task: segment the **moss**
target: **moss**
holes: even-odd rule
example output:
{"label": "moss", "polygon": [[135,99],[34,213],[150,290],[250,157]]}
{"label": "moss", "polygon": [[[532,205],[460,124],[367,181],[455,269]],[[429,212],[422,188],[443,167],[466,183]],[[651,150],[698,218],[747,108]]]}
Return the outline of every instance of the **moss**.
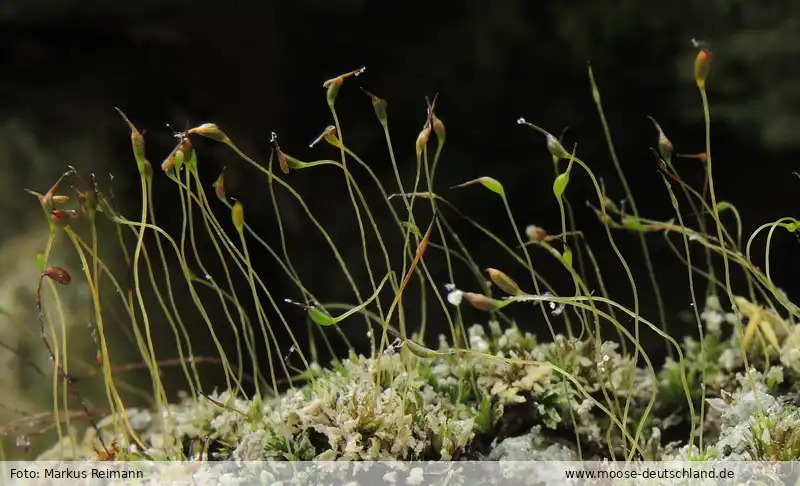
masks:
{"label": "moss", "polygon": [[[242,399],[225,390],[196,401],[189,396],[159,412],[167,418],[163,429],[148,411],[129,411],[131,423],[136,423],[148,448],[137,453],[153,459],[174,459],[176,444],[214,444],[213,458],[302,460],[321,459],[454,459],[481,456],[482,444],[501,435],[527,434],[534,428],[550,431],[554,438],[569,428],[570,407],[575,414],[579,434],[587,442],[600,441],[605,422],[587,399],[580,400],[560,376],[531,365],[518,365],[472,357],[443,356],[434,360],[416,359],[412,367],[405,366],[399,349],[391,349],[378,360],[355,355],[318,374],[308,385],[286,391],[281,397]],[[603,371],[588,357],[590,346],[586,343],[561,337],[554,342],[539,344],[533,336],[513,327],[491,338],[481,326],[470,328],[470,339],[478,346],[487,346],[498,356],[527,360],[557,360],[572,371],[589,391],[598,391],[597,373],[605,375],[609,385],[621,386],[620,375],[631,363],[615,353],[611,342],[603,348],[609,359],[603,362]],[[81,445],[81,453],[91,457],[94,431],[90,429]],[[129,438],[107,436],[106,441],[130,442]],[[111,425],[109,417],[100,426]]]}
{"label": "moss", "polygon": [[[796,233],[800,222],[790,217],[760,227],[743,249],[739,212],[730,202],[716,201],[710,158],[710,121],[705,86],[711,53],[705,46],[697,53],[696,84],[700,90],[706,130],[706,152],[693,156],[703,161],[707,171],[702,194],[687,184],[671,161],[673,146],[658,124],[660,168],[676,217],[663,222],[640,216],[614,153],[627,204],[614,204],[600,175],[552,134],[521,118],[517,122],[542,137],[554,163],[565,160],[552,183],[562,226],[556,235],[531,225],[525,242],[501,181],[485,175],[451,188],[500,199],[517,240],[509,244],[434,192],[432,180],[444,142],[444,129],[431,100],[416,146],[418,178],[411,193],[404,192],[381,100],[371,97],[386,138],[400,193],[392,196],[368,165],[344,144],[335,98],[345,80],[363,73],[362,69],[329,80],[327,103],[334,121],[312,145],[327,143],[338,150],[341,159],[304,162],[281,151],[274,132],[270,138],[281,174],[245,155],[217,125],[209,122],[176,135],[180,142],[161,166],[181,196],[184,221],[179,239],[156,226],[151,197],[134,220],[121,215],[95,185],[84,187],[79,209],[67,213],[94,223],[98,209],[123,234],[136,236],[136,246],[124,254],[131,258],[132,286],[127,293],[91,250],[97,246],[93,230],[88,244],[73,231],[49,197],[39,198],[53,232],[63,229],[79,255],[94,307],[99,342],[105,342],[104,300],[110,297],[124,302],[134,339],[153,384],[153,408],[107,417],[83,436],[72,431],[56,449],[61,452],[68,441],[77,457],[169,459],[195,458],[249,460],[437,460],[493,458],[520,444],[531,459],[559,455],[588,459],[684,457],[689,459],[795,457],[797,449],[794,412],[780,396],[798,383],[800,334],[792,316],[800,316],[799,309],[750,258],[750,243],[761,230],[781,228]],[[213,187],[230,220],[222,222],[206,198],[193,140],[202,136],[223,144],[266,178],[281,243],[280,252],[257,234],[246,219],[245,193],[229,199],[221,175]],[[275,190],[288,190],[325,242],[358,302],[342,304],[318,300],[289,259],[291,247]],[[289,181],[290,174],[320,166],[342,170],[358,225],[362,263],[350,261],[354,248],[340,248]],[[674,336],[645,238],[646,233],[681,236],[685,247],[671,246],[675,256],[690,267],[693,306],[705,295],[702,311],[695,308],[697,338]],[[567,199],[572,170],[589,176],[597,200],[586,202],[604,228],[636,297],[632,310],[608,295],[599,265]],[[149,309],[157,309],[143,291],[151,289],[176,339],[178,357],[189,391],[176,403],[169,403],[160,370],[170,363],[154,350]],[[505,270],[480,268],[449,221],[456,216],[495,242],[500,249],[530,273],[534,289],[524,289]],[[660,319],[643,317],[639,282],[616,243],[615,232],[638,232]],[[219,358],[195,356],[188,331],[170,282],[180,280],[207,327]],[[294,285],[283,300],[295,315],[285,314],[249,256],[258,252],[270,255]],[[365,168],[389,209],[396,229],[382,230],[351,167]],[[435,350],[427,347],[428,293],[434,291],[451,330]],[[144,157],[144,135],[122,114],[129,129],[144,198],[158,176]],[[214,246],[225,275],[212,275],[199,255],[187,261],[186,237],[197,254],[195,231]],[[198,397],[205,380],[196,367],[200,359],[218,364],[228,388]],[[111,409],[120,410],[121,398],[107,350],[97,353]],[[561,296],[537,270],[540,255],[555,263],[561,280],[568,276],[575,291]],[[317,361],[316,331],[334,355],[330,330],[346,343],[346,352],[327,367]],[[545,322],[515,323],[508,308],[538,305]],[[341,321],[364,318],[369,345],[351,342]],[[725,304],[715,295],[734,272],[743,271],[748,285],[746,298],[725,284]],[[243,372],[235,365],[249,358],[254,365],[250,378],[259,394],[245,398],[242,391]],[[417,328],[410,328],[409,296],[418,290],[424,319]],[[465,269],[478,280],[471,289],[445,284],[446,298],[439,292],[439,282],[453,282]],[[654,362],[647,354],[656,335],[670,350],[665,362]],[[181,274],[166,273],[164,286],[152,270],[175,257]],[[305,350],[293,330],[304,317],[314,336]],[[228,323],[236,336],[236,358],[217,336]],[[597,87],[590,69],[591,90],[611,148],[612,144]],[[485,313],[487,325],[465,326],[466,311]],[[719,217],[722,211],[735,212],[736,241]],[[418,198],[431,203],[431,217],[415,213],[411,203]],[[403,264],[390,252],[390,236],[403,241]],[[704,249],[706,271],[700,271],[689,242]],[[228,322],[208,316],[218,299]],[[401,217],[390,199],[401,196],[408,214]],[[438,143],[432,162],[427,159],[432,129]],[[117,287],[116,295],[95,287],[101,279]],[[714,267],[717,255],[726,260],[724,280]],[[706,275],[708,287],[702,295],[694,274]],[[717,234],[707,234],[707,212],[713,217]],[[356,276],[368,275],[371,286],[365,293]],[[545,328],[551,331],[546,339],[524,330]],[[405,293],[416,275],[424,285]],[[249,292],[243,292],[232,276],[247,281]],[[39,281],[59,269],[51,267],[43,269]],[[397,338],[388,348],[378,335]],[[283,336],[292,340],[287,352],[281,343]],[[40,312],[41,329],[51,318]],[[616,330],[616,340],[609,340],[605,330]],[[427,187],[420,186],[423,166]],[[73,279],[53,279],[66,286]],[[506,296],[492,295],[495,286]]]}
{"label": "moss", "polygon": [[[263,460],[398,460],[577,457],[574,438],[577,434],[584,459],[607,458],[609,418],[590,401],[565,384],[565,377],[531,365],[510,363],[473,356],[442,355],[435,359],[415,358],[410,366],[404,361],[401,346],[394,345],[378,359],[354,355],[330,368],[319,371],[305,386],[289,389],[280,396],[243,399],[226,390],[197,400],[185,394],[183,400],[160,411],[128,410],[129,420],[148,447],[139,451],[128,437],[107,435],[106,441],[126,444],[119,458],[175,459],[182,453],[214,459]],[[703,361],[696,341],[684,340],[685,363],[692,371],[687,375],[693,390],[700,390],[701,366],[706,370],[707,413],[705,417],[706,444],[702,451],[685,443],[662,443],[662,433],[689,420],[685,406],[677,411],[672,407],[685,402],[676,362],[668,359],[659,375],[659,407],[642,439],[642,448],[651,460],[674,458],[761,459],[797,459],[800,448],[800,409],[775,398],[774,392],[795,374],[785,376],[783,366],[772,366],[766,374],[733,372],[715,359],[739,344],[735,338],[721,339],[721,330],[706,342],[707,363]],[[592,343],[558,336],[552,343],[538,343],[535,337],[513,326],[503,330],[495,323],[469,328],[469,338],[474,348],[490,350],[494,356],[525,360],[551,361],[570,373],[592,396],[600,397],[604,386],[622,400],[632,391],[631,421],[636,424],[642,416],[652,382],[648,372],[617,352],[617,343],[603,342],[597,361]],[[74,432],[40,458],[51,458],[76,444],[79,457],[95,457],[96,432],[91,428],[80,441]],[[111,416],[99,424],[102,431],[111,430]],[[165,429],[153,414],[167,416]],[[706,321],[718,319],[706,312]],[[700,391],[692,397],[699,402]],[[441,348],[448,347],[441,337]]]}

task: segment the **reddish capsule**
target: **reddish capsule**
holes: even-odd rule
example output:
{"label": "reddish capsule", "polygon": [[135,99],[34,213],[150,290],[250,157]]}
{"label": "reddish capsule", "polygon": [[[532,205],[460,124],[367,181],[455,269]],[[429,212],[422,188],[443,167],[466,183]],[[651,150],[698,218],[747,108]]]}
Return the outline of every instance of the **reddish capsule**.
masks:
{"label": "reddish capsule", "polygon": [[76,218],[77,214],[75,210],[68,210],[56,209],[51,212],[51,220],[57,224],[64,225],[68,224],[70,220]]}
{"label": "reddish capsule", "polygon": [[326,96],[328,104],[332,107],[335,103],[339,91],[345,80],[350,77],[356,77],[364,73],[367,67],[361,67],[359,69],[349,72],[328,80],[323,83],[323,87],[327,89]]}
{"label": "reddish capsule", "polygon": [[224,182],[224,176],[221,172],[217,180],[214,182],[213,187],[218,198],[221,202],[226,202],[226,194]]}
{"label": "reddish capsule", "polygon": [[707,154],[703,152],[704,153],[692,154],[679,154],[678,157],[688,159],[696,159],[700,161],[704,164],[708,163],[707,162]]}
{"label": "reddish capsule", "polygon": [[71,283],[71,277],[69,273],[64,269],[60,267],[54,266],[46,269],[43,273],[43,275],[58,283],[63,285],[67,285]]}

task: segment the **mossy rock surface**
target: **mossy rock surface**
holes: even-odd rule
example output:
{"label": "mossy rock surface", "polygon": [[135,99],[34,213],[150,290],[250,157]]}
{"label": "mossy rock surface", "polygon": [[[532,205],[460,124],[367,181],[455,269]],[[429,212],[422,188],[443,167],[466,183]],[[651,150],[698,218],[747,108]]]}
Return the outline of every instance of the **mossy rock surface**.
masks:
{"label": "mossy rock surface", "polygon": [[[754,369],[744,374],[736,338],[721,338],[726,317],[716,301],[710,300],[702,314],[711,329],[705,352],[715,355],[715,367],[702,361],[697,342],[689,338],[682,344],[682,362],[668,360],[654,380],[652,374],[618,351],[619,345],[612,342],[596,343],[560,337],[545,344],[514,326],[503,330],[497,322],[469,329],[470,346],[487,356],[451,353],[443,336],[436,358],[420,358],[406,352],[398,339],[377,359],[353,355],[324,370],[315,364],[305,382],[272,397],[241,398],[230,391],[215,392],[208,396],[188,396],[160,411],[128,409],[127,419],[138,437],[112,434],[115,417],[108,417],[99,424],[106,445],[113,444],[118,459],[174,460],[200,456],[212,460],[600,460],[623,454],[629,446],[607,411],[605,400],[623,405],[629,400],[629,423],[641,424],[637,457],[648,460],[683,459],[797,459],[800,455],[800,409],[794,404],[795,363],[789,350],[762,374]],[[81,439],[75,432],[39,458],[96,458],[101,444],[92,428]],[[680,376],[698,380],[705,368],[705,384],[695,383],[699,396],[692,396],[695,417],[699,418],[701,403],[704,423],[698,424],[690,445],[686,439],[692,418]],[[790,344],[800,332],[796,329],[783,339]],[[535,363],[551,363],[565,374]]]}

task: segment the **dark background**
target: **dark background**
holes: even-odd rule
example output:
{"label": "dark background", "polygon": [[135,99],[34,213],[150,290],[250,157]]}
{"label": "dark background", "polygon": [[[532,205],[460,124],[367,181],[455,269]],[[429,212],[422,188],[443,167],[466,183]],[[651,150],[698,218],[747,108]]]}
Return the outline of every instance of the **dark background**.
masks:
{"label": "dark background", "polygon": [[[414,141],[425,120],[425,96],[439,95],[437,110],[449,133],[435,189],[509,242],[515,241],[499,200],[481,189],[448,192],[447,187],[486,174],[503,181],[520,225],[536,224],[557,232],[560,213],[551,191],[553,167],[540,136],[515,124],[520,115],[556,134],[569,125],[565,146],[579,143],[579,154],[607,184],[613,200],[624,197],[611,162],[589,88],[586,66],[592,62],[620,158],[644,215],[660,220],[674,216],[650,150],[657,136],[646,115],[657,118],[680,153],[704,151],[701,104],[692,76],[693,37],[710,42],[715,54],[708,90],[712,106],[713,153],[718,199],[735,202],[745,221],[745,236],[761,223],[796,213],[800,181],[792,176],[798,156],[800,4],[786,1],[562,2],[372,2],[349,0],[275,2],[144,0],[134,2],[5,0],[0,8],[0,163],[4,181],[0,193],[0,237],[41,227],[37,205],[20,191],[23,186],[44,190],[70,164],[113,186],[118,202],[131,217],[138,213],[139,183],[126,129],[112,107],[119,106],[147,136],[149,158],[156,168],[175,143],[166,122],[178,129],[208,121],[216,122],[242,149],[266,163],[270,129],[279,133],[282,149],[303,161],[339,157],[331,146],[307,147],[331,120],[321,82],[364,64],[367,73],[345,83],[337,102],[346,144],[363,157],[391,188],[394,181],[381,130],[360,85],[387,99],[395,149],[407,187],[414,177]],[[304,196],[331,233],[363,285],[365,276],[355,220],[339,171],[324,169],[293,173],[287,180]],[[314,294],[326,300],[351,302],[355,299],[305,216],[285,197],[282,205],[295,263]],[[265,180],[220,145],[198,143],[202,172],[209,185],[225,165],[229,194],[244,202],[249,219],[271,243],[278,240]],[[630,305],[630,285],[605,241],[604,230],[582,202],[596,199],[586,176],[578,171],[567,191],[580,226],[593,242],[612,295]],[[652,246],[667,308],[670,329],[677,337],[692,329],[677,317],[689,308],[686,272],[656,236]],[[774,278],[795,296],[797,240],[780,232],[775,244]],[[481,266],[504,268],[521,283],[526,279],[491,243],[462,223],[458,225]],[[618,240],[637,276],[644,316],[657,316],[635,236],[619,233]],[[155,187],[159,219],[171,231],[181,223],[173,187],[158,173]],[[299,297],[268,256],[256,253],[253,260],[278,299]],[[543,272],[566,293],[573,284],[546,255],[537,257]],[[540,315],[520,313],[520,325],[547,337]],[[694,160],[677,162],[689,181],[700,182],[701,169]],[[197,323],[199,351],[214,354],[203,323]],[[434,331],[446,330],[434,312],[429,320]],[[286,308],[302,335],[302,315]],[[465,323],[485,321],[485,317],[469,310]],[[441,271],[442,255],[430,255],[430,265]],[[474,291],[476,284],[465,278],[459,285]],[[365,343],[364,329],[349,332]],[[654,339],[648,339],[650,349],[662,349]],[[378,200],[375,215],[386,218]]]}

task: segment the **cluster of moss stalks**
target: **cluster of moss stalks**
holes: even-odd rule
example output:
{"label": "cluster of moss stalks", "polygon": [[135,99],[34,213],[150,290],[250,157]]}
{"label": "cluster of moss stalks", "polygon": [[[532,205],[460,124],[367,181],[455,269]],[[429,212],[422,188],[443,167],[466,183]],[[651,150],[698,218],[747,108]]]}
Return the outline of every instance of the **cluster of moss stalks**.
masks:
{"label": "cluster of moss stalks", "polygon": [[[362,68],[324,82],[332,122],[312,145],[325,142],[338,150],[339,160],[302,161],[284,152],[272,133],[270,161],[263,165],[242,152],[216,124],[207,123],[177,134],[178,143],[156,174],[145,153],[144,136],[126,116],[141,183],[141,212],[134,218],[123,216],[95,179],[86,181],[72,169],[38,198],[50,226],[50,240],[37,261],[41,271],[36,293],[42,342],[54,365],[52,424],[58,440],[41,458],[305,460],[450,459],[797,459],[800,446],[797,408],[791,399],[800,365],[798,308],[770,277],[770,249],[775,230],[797,231],[799,222],[790,217],[762,225],[744,243],[738,209],[715,196],[706,80],[713,54],[699,45],[694,72],[704,111],[706,147],[697,157],[705,169],[701,188],[686,184],[673,163],[673,145],[656,121],[657,148],[653,155],[675,215],[667,222],[641,216],[616,156],[593,72],[589,71],[591,89],[624,193],[625,204],[616,204],[574,146],[568,151],[559,138],[521,118],[517,123],[544,138],[554,171],[553,188],[562,226],[552,233],[533,225],[519,226],[501,181],[486,175],[457,185],[454,190],[484,191],[483,197],[499,199],[516,239],[509,244],[449,202],[434,182],[447,134],[431,100],[415,146],[416,174],[411,184],[401,178],[389,130],[386,101],[367,92],[385,137],[394,178],[391,190],[345,142],[336,109],[337,94],[349,79],[365,72]],[[197,137],[211,138],[233,150],[245,164],[228,170],[254,170],[262,176],[272,204],[279,245],[275,248],[253,230],[245,218],[246,193],[230,197],[221,173],[209,195],[201,183],[202,166],[191,140]],[[93,307],[92,335],[97,351],[93,369],[103,385],[105,403],[88,403],[74,377],[66,335],[55,332],[64,307],[46,313],[46,302],[59,302],[59,285],[76,285],[86,285]],[[327,168],[342,177],[358,228],[362,261],[345,261],[333,238],[290,182],[293,175]],[[297,256],[281,215],[287,196],[333,256],[328,275],[342,274],[356,304],[322,302],[292,262]],[[677,259],[685,264],[697,334],[679,341],[671,336],[647,239],[662,235]],[[151,379],[146,407],[130,406],[130,388],[108,342],[109,305],[123,309],[121,320]],[[619,262],[600,265],[575,223],[566,191],[575,174],[585,175],[595,195],[587,204],[595,213]],[[452,217],[468,222],[519,267],[485,269],[453,229]],[[640,313],[641,280],[635,277],[615,241],[632,236],[638,238],[659,315],[650,320]],[[179,234],[171,235],[157,224],[152,187],[169,183],[179,195],[183,218]],[[249,257],[254,247],[272,257],[296,288],[295,296],[273,295]],[[603,273],[620,271],[630,284],[632,307],[611,298],[605,289]],[[186,379],[181,402],[170,402],[160,373],[165,366],[178,366]],[[426,328],[430,297],[442,312],[448,330],[434,346]],[[170,357],[156,353],[152,328],[156,322],[170,327],[177,346]],[[61,241],[78,255],[80,278],[52,260],[51,249]],[[212,360],[225,376],[224,391],[207,391],[198,364]],[[206,327],[218,355],[197,356],[188,330]],[[343,341],[351,352],[329,365],[319,362],[318,347]],[[670,350],[666,363],[653,363],[641,343],[656,337]],[[534,307],[542,322],[516,323],[507,310],[523,306]],[[389,219],[375,218],[377,206],[364,198],[365,183],[381,194]],[[113,246],[128,267],[127,280],[118,278],[107,263]],[[536,270],[534,258],[555,259],[560,272],[547,276]],[[60,189],[68,179],[76,184],[78,206],[72,210]],[[763,271],[751,257],[758,236],[766,235]],[[294,334],[302,316],[309,329],[309,342],[301,344]],[[217,336],[222,328],[235,335],[236,348],[224,347]],[[108,224],[118,233],[113,245],[97,235]],[[412,306],[403,300],[406,288],[414,286],[421,300]],[[179,312],[178,295],[193,302],[196,313]],[[355,332],[368,337],[368,349],[349,344]],[[30,437],[10,424],[3,428],[27,445]],[[551,280],[568,281],[571,292],[559,295]],[[223,310],[227,322],[209,318],[212,305]],[[742,289],[732,287],[731,275],[744,276]],[[726,214],[734,215],[735,228],[722,223]],[[477,310],[484,325],[469,324]],[[510,277],[513,273],[527,276],[522,284]],[[419,318],[411,316],[411,307],[423,309]]]}

